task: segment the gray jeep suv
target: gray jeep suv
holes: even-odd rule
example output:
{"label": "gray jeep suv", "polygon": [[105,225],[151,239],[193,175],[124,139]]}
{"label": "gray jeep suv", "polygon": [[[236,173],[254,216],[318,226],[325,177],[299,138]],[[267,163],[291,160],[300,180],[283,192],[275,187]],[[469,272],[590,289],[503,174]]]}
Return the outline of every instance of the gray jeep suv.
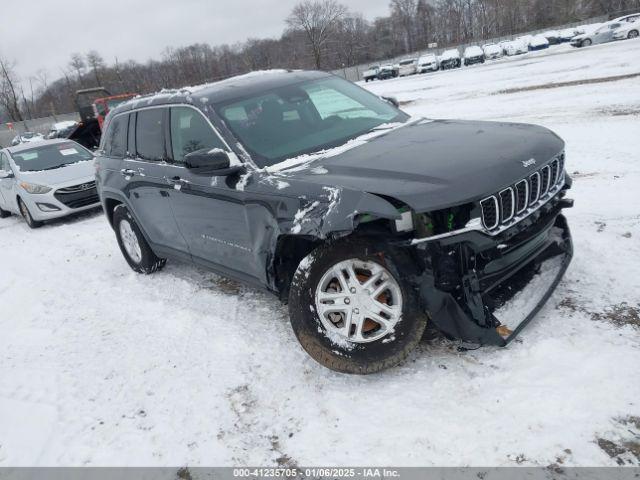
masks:
{"label": "gray jeep suv", "polygon": [[428,321],[448,337],[484,345],[506,346],[536,314],[562,278],[572,256],[571,235],[561,210],[573,204],[565,195],[572,182],[565,172],[564,142],[550,130],[532,125],[411,118],[390,103],[349,82],[326,73],[275,71],[238,77],[208,85],[138,98],[116,108],[108,117],[96,163],[98,192],[126,261],[136,272],[152,274],[170,258],[205,266],[218,273],[273,292],[289,305],[291,324],[303,348],[322,365],[345,373],[372,373],[396,364],[406,357],[422,338]]}

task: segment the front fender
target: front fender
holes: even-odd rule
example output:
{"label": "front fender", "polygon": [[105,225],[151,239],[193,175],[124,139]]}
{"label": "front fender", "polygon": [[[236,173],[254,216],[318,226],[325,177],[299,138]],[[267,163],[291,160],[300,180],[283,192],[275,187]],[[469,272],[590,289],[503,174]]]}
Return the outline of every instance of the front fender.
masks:
{"label": "front fender", "polygon": [[301,200],[299,208],[290,224],[281,229],[284,233],[311,236],[321,239],[327,238],[334,233],[345,233],[352,232],[357,227],[357,218],[362,215],[371,215],[372,217],[392,220],[401,218],[396,208],[391,203],[376,195],[365,192],[361,192],[335,187],[324,187],[321,197],[313,201],[309,200]]}

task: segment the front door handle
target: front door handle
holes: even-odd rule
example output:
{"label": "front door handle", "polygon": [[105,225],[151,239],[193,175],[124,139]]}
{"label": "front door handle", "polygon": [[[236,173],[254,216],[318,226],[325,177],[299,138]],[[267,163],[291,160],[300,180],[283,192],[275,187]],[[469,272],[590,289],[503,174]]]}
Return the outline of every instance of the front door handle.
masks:
{"label": "front door handle", "polygon": [[173,184],[174,185],[183,185],[186,183],[185,180],[178,176],[175,176],[168,179],[169,183]]}
{"label": "front door handle", "polygon": [[136,173],[136,171],[131,169],[122,169],[120,172],[123,176],[128,177],[134,176]]}

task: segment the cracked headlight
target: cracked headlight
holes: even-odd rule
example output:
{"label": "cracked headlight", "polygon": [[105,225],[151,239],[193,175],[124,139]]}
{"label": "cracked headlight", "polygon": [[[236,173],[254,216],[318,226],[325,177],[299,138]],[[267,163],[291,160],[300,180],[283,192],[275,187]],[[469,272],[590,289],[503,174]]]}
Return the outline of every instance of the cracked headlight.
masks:
{"label": "cracked headlight", "polygon": [[29,193],[32,194],[45,194],[53,190],[49,187],[35,184],[33,184],[26,182],[20,182],[20,186]]}

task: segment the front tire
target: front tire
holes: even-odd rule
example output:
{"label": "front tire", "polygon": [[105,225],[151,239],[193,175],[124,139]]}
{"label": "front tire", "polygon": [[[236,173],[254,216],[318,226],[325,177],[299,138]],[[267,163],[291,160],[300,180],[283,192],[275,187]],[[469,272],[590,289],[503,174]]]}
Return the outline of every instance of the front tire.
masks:
{"label": "front tire", "polygon": [[366,374],[378,372],[396,365],[406,358],[417,345],[422,337],[427,323],[427,314],[421,309],[417,292],[399,271],[400,266],[411,264],[401,252],[389,249],[386,245],[364,238],[352,238],[317,248],[302,261],[293,278],[289,296],[289,312],[293,330],[305,351],[320,364],[335,371],[352,374]]}
{"label": "front tire", "polygon": [[586,47],[591,46],[593,42],[589,39],[585,39],[581,44],[582,47]]}
{"label": "front tire", "polygon": [[166,259],[159,258],[151,249],[134,219],[128,209],[123,205],[118,205],[115,209],[113,215],[113,225],[119,246],[124,257],[131,268],[138,273],[145,274],[151,274],[163,268],[166,263]]}
{"label": "front tire", "polygon": [[629,39],[633,39],[638,38],[639,34],[639,31],[635,30],[631,30],[628,34],[627,38]]}
{"label": "front tire", "polygon": [[34,220],[28,208],[24,202],[21,198],[18,199],[19,207],[20,211],[28,226],[32,229],[40,228],[43,224],[43,222]]}
{"label": "front tire", "polygon": [[10,216],[11,214],[11,212],[3,210],[4,209],[0,208],[0,218],[6,218]]}

